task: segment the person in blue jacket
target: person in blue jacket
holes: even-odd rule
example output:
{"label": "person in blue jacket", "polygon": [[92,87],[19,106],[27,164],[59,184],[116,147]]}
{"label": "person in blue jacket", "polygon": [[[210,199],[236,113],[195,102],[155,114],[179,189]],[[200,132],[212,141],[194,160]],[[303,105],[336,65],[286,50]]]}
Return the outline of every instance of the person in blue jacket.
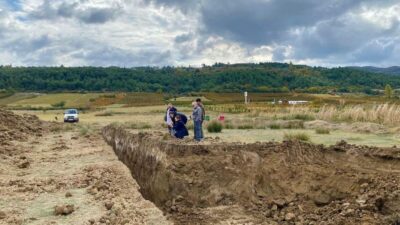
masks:
{"label": "person in blue jacket", "polygon": [[189,135],[188,131],[184,123],[181,119],[182,119],[180,115],[179,114],[175,116],[175,122],[173,126],[173,133],[175,137],[179,139],[183,139],[184,137]]}

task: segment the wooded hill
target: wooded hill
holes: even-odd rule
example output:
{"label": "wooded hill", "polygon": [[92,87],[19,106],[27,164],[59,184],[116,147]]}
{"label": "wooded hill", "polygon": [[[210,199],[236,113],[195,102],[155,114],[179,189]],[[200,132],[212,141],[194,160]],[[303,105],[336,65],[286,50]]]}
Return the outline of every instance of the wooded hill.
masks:
{"label": "wooded hill", "polygon": [[400,88],[400,76],[395,76],[373,73],[353,68],[333,68],[313,67],[280,63],[261,63],[259,64],[216,64],[199,68],[187,67],[145,67],[127,68],[109,67],[105,68],[99,67],[22,67],[0,66],[0,89],[11,89],[18,91],[56,92],[61,91],[118,91],[141,92],[183,93],[194,92],[239,92],[243,91],[260,92],[285,92],[294,91],[308,93],[346,92],[363,92],[372,95],[377,89],[382,90],[388,83],[394,88]]}

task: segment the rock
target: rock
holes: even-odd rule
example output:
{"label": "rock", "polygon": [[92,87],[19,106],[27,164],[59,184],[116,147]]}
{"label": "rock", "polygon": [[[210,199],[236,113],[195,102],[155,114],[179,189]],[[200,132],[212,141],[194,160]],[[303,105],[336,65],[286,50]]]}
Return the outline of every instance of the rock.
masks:
{"label": "rock", "polygon": [[274,205],[275,204],[280,208],[284,207],[286,205],[286,201],[283,199],[279,199],[277,200],[273,200]]}
{"label": "rock", "polygon": [[107,210],[111,210],[114,204],[113,202],[107,202],[106,201],[105,206]]}
{"label": "rock", "polygon": [[75,205],[59,205],[54,207],[54,214],[57,215],[68,215],[75,211],[74,206]]}
{"label": "rock", "polygon": [[68,198],[72,197],[72,193],[68,192],[65,194],[66,199],[67,198]]}
{"label": "rock", "polygon": [[290,221],[294,220],[296,216],[295,215],[294,213],[287,213],[285,216],[285,221]]}
{"label": "rock", "polygon": [[271,208],[272,211],[277,211],[278,209],[278,207],[275,203]]}
{"label": "rock", "polygon": [[7,215],[6,214],[5,212],[1,211],[0,212],[0,220],[5,219]]}
{"label": "rock", "polygon": [[25,169],[23,168],[28,168],[30,166],[30,162],[28,161],[24,161],[18,165],[18,168]]}
{"label": "rock", "polygon": [[329,195],[325,194],[319,194],[315,196],[314,196],[313,200],[316,205],[319,206],[323,206],[328,205],[331,201],[331,199]]}
{"label": "rock", "polygon": [[360,187],[364,189],[368,187],[370,185],[367,183],[363,183],[363,185],[362,183]]}
{"label": "rock", "polygon": [[350,203],[347,202],[342,204],[344,208],[345,207],[346,208],[350,206]]}
{"label": "rock", "polygon": [[367,201],[368,200],[362,199],[357,199],[356,202],[361,205],[364,205]]}

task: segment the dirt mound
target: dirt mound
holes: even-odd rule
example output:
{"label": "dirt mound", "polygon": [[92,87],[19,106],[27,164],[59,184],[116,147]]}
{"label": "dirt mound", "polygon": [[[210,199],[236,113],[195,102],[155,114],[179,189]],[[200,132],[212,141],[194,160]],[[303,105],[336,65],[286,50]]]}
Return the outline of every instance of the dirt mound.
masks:
{"label": "dirt mound", "polygon": [[109,126],[103,129],[103,136],[114,149],[120,160],[128,166],[141,188],[142,195],[152,201],[172,217],[177,224],[216,224],[220,223],[275,224],[394,224],[399,218],[396,213],[400,211],[400,177],[399,148],[387,149],[360,147],[343,143],[330,147],[299,142],[242,144],[217,143],[196,145],[170,140],[163,140],[163,134],[132,134],[118,127]]}
{"label": "dirt mound", "polygon": [[0,109],[0,145],[5,145],[11,141],[16,140],[20,141],[22,140],[26,140],[27,137],[31,135],[41,136],[43,131],[43,123],[36,116],[32,115],[28,115],[26,114],[22,116],[14,114],[13,112]]}

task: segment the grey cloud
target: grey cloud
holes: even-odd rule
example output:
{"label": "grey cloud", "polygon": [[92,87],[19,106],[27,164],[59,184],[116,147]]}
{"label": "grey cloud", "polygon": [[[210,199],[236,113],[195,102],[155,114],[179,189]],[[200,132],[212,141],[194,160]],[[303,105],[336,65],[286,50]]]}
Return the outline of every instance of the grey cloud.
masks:
{"label": "grey cloud", "polygon": [[352,54],[352,60],[353,62],[376,63],[380,63],[385,61],[393,57],[395,52],[396,47],[400,47],[398,44],[397,46],[398,40],[375,40],[368,43],[364,46]]}
{"label": "grey cloud", "polygon": [[30,37],[20,37],[9,42],[5,45],[3,47],[8,50],[13,52],[18,55],[22,56],[28,53],[33,52],[34,52],[43,48],[48,47],[52,44],[52,40],[46,35],[40,35],[42,36]]}
{"label": "grey cloud", "polygon": [[147,65],[151,66],[160,65],[168,65],[172,63],[170,51],[156,50],[151,50],[131,51],[114,47],[108,46],[103,46],[100,45],[96,46],[92,46],[91,48],[87,48],[83,51],[73,55],[76,58],[80,59],[85,62],[89,63],[89,65],[110,66],[119,66],[123,67],[132,66],[142,66]]}
{"label": "grey cloud", "polygon": [[63,2],[60,4],[54,4],[49,0],[45,0],[42,5],[41,5],[34,11],[31,14],[32,17],[38,19],[44,19],[53,20],[59,18],[74,18],[82,22],[90,24],[94,24],[98,23],[102,24],[115,19],[119,13],[121,13],[122,8],[118,5],[114,5],[107,7],[92,7],[94,6],[86,7],[79,7],[82,2]]}
{"label": "grey cloud", "polygon": [[242,43],[257,45],[277,42],[286,37],[292,29],[313,26],[319,22],[338,17],[368,1],[364,0],[345,1],[329,0],[322,1],[318,0],[306,0],[302,1],[294,0],[238,0],[234,1],[228,0],[212,1],[207,1],[208,4],[204,4],[202,8],[202,17],[204,24],[204,32],[220,35]]}
{"label": "grey cloud", "polygon": [[185,34],[179,35],[175,37],[175,42],[178,43],[183,43],[188,41],[194,38],[194,34],[192,33],[189,33]]}

